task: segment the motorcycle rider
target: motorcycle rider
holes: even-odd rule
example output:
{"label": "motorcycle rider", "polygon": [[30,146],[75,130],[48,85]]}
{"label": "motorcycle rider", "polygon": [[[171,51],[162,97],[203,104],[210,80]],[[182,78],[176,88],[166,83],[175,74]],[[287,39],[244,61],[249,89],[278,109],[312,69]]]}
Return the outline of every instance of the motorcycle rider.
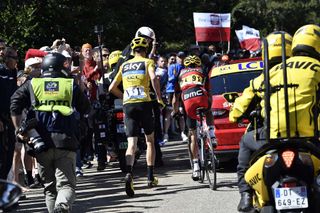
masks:
{"label": "motorcycle rider", "polygon": [[[76,135],[78,134],[78,124],[75,117],[74,108],[81,113],[87,113],[90,108],[90,103],[73,79],[69,77],[69,71],[66,67],[66,59],[61,53],[50,53],[43,58],[41,69],[42,69],[40,78],[33,78],[27,81],[12,95],[10,108],[12,120],[17,131],[20,127],[22,110],[26,108],[28,109],[32,107],[37,122],[36,129],[43,139],[45,150],[39,151],[36,155],[40,177],[44,182],[45,186],[44,191],[46,201],[46,205],[49,213],[56,212],[70,212],[71,206],[75,199],[76,175],[75,177],[76,154],[78,143]],[[17,135],[20,139],[26,136]],[[27,135],[31,138],[33,135]]]}
{"label": "motorcycle rider", "polygon": [[[319,100],[317,99],[319,91],[320,75],[319,70],[320,72],[320,27],[314,24],[311,24],[300,27],[293,36],[292,45],[292,57],[286,60],[288,85],[296,85],[298,86],[288,88],[289,117],[292,122],[290,122],[290,135],[293,137],[300,137],[315,138],[316,142],[318,139],[318,126],[317,119],[319,111]],[[283,64],[278,64],[270,70],[270,85],[272,89],[276,87],[280,88],[279,92],[271,94],[270,99],[270,104],[271,108],[270,115],[270,138],[272,139],[289,137],[286,134],[285,109],[283,87]],[[249,207],[253,204],[248,200],[252,197],[247,193],[240,202],[239,207]],[[250,142],[245,143],[249,144]]]}
{"label": "motorcycle rider", "polygon": [[[239,190],[241,197],[238,207],[238,211],[249,211],[253,208],[252,203],[252,194],[250,186],[246,183],[244,179],[244,175],[247,170],[249,166],[249,162],[251,154],[263,145],[265,141],[255,137],[257,133],[252,129],[248,129],[241,139],[238,160],[237,172],[238,178],[238,184]],[[261,89],[263,89],[264,81],[263,83],[264,77],[262,73],[261,75],[254,79],[250,81],[250,86],[243,91],[242,96],[238,97],[235,101],[229,115],[229,120],[232,122],[236,122],[244,117],[249,117],[250,112],[254,110],[260,111],[261,109],[260,102],[263,101],[261,96]],[[277,31],[268,35],[266,38],[268,42],[269,57],[269,64],[271,68],[280,63],[282,55],[281,52],[281,32]],[[286,42],[285,46],[286,50],[286,56],[289,57],[291,56],[291,48],[292,36],[285,32],[285,36]],[[259,122],[257,122],[257,128],[258,135],[262,138],[264,134],[263,123],[262,119],[259,119]],[[264,55],[261,56],[264,58]],[[262,113],[264,112],[262,109]]]}

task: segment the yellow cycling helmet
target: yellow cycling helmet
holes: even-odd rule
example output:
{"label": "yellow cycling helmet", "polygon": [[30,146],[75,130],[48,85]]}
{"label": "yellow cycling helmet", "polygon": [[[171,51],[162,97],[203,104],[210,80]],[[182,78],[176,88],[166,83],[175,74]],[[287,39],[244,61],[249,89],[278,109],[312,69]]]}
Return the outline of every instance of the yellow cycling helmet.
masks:
{"label": "yellow cycling helmet", "polygon": [[116,64],[121,56],[122,52],[119,50],[118,50],[111,52],[111,54],[109,56],[109,57],[108,61],[110,69],[114,64]]}
{"label": "yellow cycling helmet", "polygon": [[201,66],[201,60],[198,56],[194,55],[191,55],[187,56],[184,60],[184,66],[189,67],[191,65],[197,66]]}
{"label": "yellow cycling helmet", "polygon": [[146,48],[148,47],[148,43],[146,39],[142,37],[137,37],[133,39],[131,43],[131,47],[133,50],[139,47]]}
{"label": "yellow cycling helmet", "polygon": [[297,55],[299,53],[306,53],[312,57],[319,59],[320,57],[320,27],[316,25],[312,24],[308,24],[310,25],[305,25],[299,28],[295,33],[293,37],[292,50],[293,55]]}
{"label": "yellow cycling helmet", "polygon": [[[270,33],[266,38],[268,42],[268,47],[269,61],[272,63],[280,63],[282,59],[282,49],[281,34],[284,33],[285,37],[285,41],[286,57],[291,57],[292,55],[291,49],[292,43],[292,36],[286,32],[280,31],[277,31]],[[264,59],[264,53],[263,48],[264,50],[263,44],[262,47],[262,59]]]}

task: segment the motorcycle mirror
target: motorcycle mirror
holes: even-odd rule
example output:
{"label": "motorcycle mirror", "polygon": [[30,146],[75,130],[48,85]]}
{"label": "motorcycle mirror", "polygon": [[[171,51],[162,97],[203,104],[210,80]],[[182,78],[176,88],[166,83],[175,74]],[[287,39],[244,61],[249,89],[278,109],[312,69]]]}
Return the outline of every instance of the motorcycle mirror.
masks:
{"label": "motorcycle mirror", "polygon": [[228,93],[224,93],[223,96],[228,102],[233,103],[234,103],[236,98],[240,96],[239,95],[237,92],[232,92]]}
{"label": "motorcycle mirror", "polygon": [[22,189],[17,185],[10,182],[4,180],[0,180],[0,209],[7,209],[11,207],[18,202],[19,199],[22,193]]}

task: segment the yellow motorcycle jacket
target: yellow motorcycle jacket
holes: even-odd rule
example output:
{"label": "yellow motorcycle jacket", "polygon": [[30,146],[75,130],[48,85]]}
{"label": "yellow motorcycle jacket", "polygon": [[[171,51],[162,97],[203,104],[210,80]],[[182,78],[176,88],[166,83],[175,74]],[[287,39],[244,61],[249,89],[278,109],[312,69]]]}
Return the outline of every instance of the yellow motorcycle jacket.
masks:
{"label": "yellow motorcycle jacket", "polygon": [[229,118],[230,122],[237,122],[239,118],[245,114],[252,103],[257,97],[261,98],[262,96],[262,92],[261,94],[264,78],[262,73],[261,75],[250,81],[250,86],[245,89],[240,97],[236,98],[236,99],[231,109],[229,114]]}
{"label": "yellow motorcycle jacket", "polygon": [[[317,107],[319,93],[320,73],[320,63],[318,60],[304,56],[295,56],[287,60],[287,72],[289,88],[288,87],[289,107],[290,131],[290,137],[313,137],[318,129],[318,125],[314,126],[318,118],[318,105]],[[274,91],[270,98],[271,111],[270,112],[270,138],[287,137],[286,133],[285,108],[283,85],[283,75],[282,62],[272,68],[270,71],[270,82],[271,86]],[[242,96],[237,98],[230,112],[229,117],[230,122],[236,122],[245,112],[255,96],[261,97],[262,116],[264,117],[264,109],[263,92],[264,78],[262,73],[260,76],[250,81],[250,86],[244,90]],[[298,135],[296,135],[296,122],[297,124],[297,131]]]}
{"label": "yellow motorcycle jacket", "polygon": [[[304,56],[297,56],[289,58],[286,62],[287,70],[288,94],[290,129],[290,137],[314,137],[317,130],[318,132],[317,123],[318,114],[320,73],[320,63],[318,60]],[[276,138],[280,137],[282,138],[287,137],[286,132],[285,109],[285,102],[283,86],[283,68],[282,64],[278,64],[270,70],[270,85],[273,92],[270,97],[270,103],[271,107],[270,116],[270,138]]]}

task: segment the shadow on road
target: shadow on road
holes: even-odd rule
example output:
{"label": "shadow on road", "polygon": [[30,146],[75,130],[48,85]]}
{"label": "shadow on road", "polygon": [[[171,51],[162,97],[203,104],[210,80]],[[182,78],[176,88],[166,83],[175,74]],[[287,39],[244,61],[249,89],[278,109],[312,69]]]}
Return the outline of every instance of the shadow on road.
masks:
{"label": "shadow on road", "polygon": [[[161,181],[161,185],[152,189],[148,189],[146,183],[146,176],[147,174],[145,160],[143,156],[139,159],[137,164],[134,169],[134,182],[136,194],[133,198],[128,198],[124,191],[123,179],[124,175],[118,168],[117,162],[108,166],[106,170],[98,172],[96,170],[96,166],[90,169],[85,170],[85,177],[78,178],[77,189],[77,198],[73,207],[72,212],[128,212],[128,209],[134,208],[139,210],[132,212],[139,212],[148,211],[153,208],[157,208],[157,201],[161,200],[160,195],[165,195],[176,194],[183,191],[194,191],[205,188],[209,188],[207,184],[197,184],[192,186],[177,182],[176,184],[166,183],[166,178],[179,175],[191,176],[190,166],[187,149],[187,145],[180,142],[169,142],[162,148],[163,152],[164,166],[156,169],[155,173]],[[34,190],[27,193],[28,199],[19,202],[20,206],[17,212],[46,212],[42,189]],[[235,168],[233,164],[226,164],[219,168],[218,175],[218,190],[223,187],[222,191],[235,190],[236,184],[235,179],[219,179],[219,173],[228,173],[234,171]]]}

